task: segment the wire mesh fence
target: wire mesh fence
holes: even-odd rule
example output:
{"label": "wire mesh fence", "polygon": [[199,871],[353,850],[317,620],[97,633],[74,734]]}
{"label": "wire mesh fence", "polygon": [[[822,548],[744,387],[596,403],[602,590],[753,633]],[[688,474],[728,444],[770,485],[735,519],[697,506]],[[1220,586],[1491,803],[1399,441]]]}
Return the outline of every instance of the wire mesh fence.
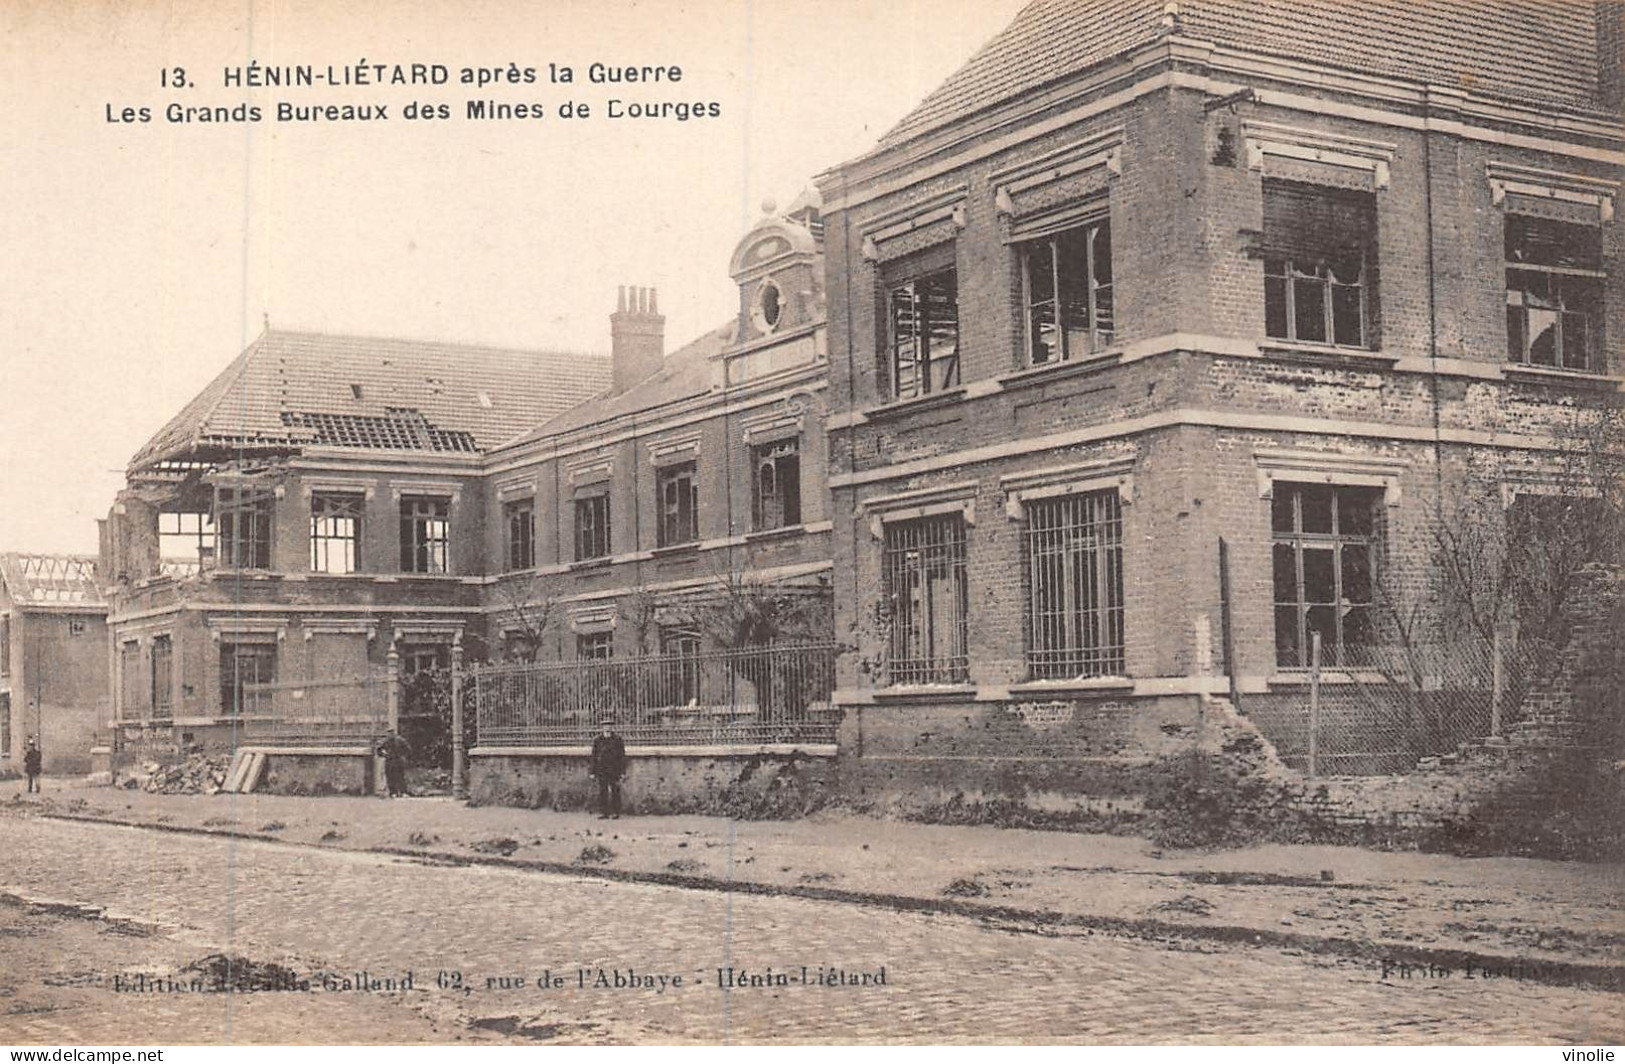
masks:
{"label": "wire mesh fence", "polygon": [[1456,754],[1463,745],[1504,735],[1521,719],[1524,694],[1543,663],[1552,660],[1553,650],[1536,639],[1487,642],[1468,638],[1454,643],[1344,647],[1337,666],[1323,665],[1287,672],[1275,687],[1292,690],[1287,698],[1247,699],[1247,712],[1274,743],[1285,763],[1314,775],[1401,773],[1414,770],[1422,759]]}
{"label": "wire mesh fence", "polygon": [[483,747],[568,746],[589,744],[601,720],[609,716],[626,742],[645,745],[731,745],[765,743],[833,743],[840,713],[832,707],[837,647],[833,644],[792,644],[743,649],[553,663],[515,663],[471,666],[466,677],[474,692],[477,741]]}

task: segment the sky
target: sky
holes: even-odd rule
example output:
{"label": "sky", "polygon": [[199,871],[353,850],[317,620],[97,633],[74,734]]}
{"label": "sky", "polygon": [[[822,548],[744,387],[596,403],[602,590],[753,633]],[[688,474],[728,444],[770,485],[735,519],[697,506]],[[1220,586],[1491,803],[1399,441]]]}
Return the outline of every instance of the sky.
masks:
{"label": "sky", "polygon": [[[420,2],[0,0],[0,549],[95,553],[95,521],[110,507],[130,456],[271,322],[271,327],[604,353],[618,284],[657,287],[670,350],[728,319],[738,306],[727,258],[769,198],[784,206],[818,173],[861,153],[1014,16],[1024,0],[568,0]],[[227,83],[227,73],[254,60],[267,67],[445,66],[447,84],[268,87]],[[275,105],[386,105],[387,122],[277,122]],[[687,120],[606,117],[609,99],[631,103],[716,102],[721,115]],[[681,67],[678,82],[590,84],[590,64]],[[544,104],[546,119],[479,122],[463,118],[467,99]],[[170,122],[169,108],[260,107],[260,123]],[[411,102],[450,105],[454,119],[405,120]],[[462,69],[502,68],[498,85],[461,85]],[[588,103],[588,119],[560,119],[555,110],[566,100]],[[508,68],[535,68],[536,83],[509,84]],[[574,83],[553,83],[548,64],[571,67]]]}

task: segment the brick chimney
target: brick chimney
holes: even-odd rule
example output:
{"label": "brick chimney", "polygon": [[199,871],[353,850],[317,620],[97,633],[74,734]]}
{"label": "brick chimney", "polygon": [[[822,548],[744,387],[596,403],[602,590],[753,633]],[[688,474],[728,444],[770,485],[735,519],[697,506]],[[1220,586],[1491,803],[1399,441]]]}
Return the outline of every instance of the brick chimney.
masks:
{"label": "brick chimney", "polygon": [[650,288],[619,286],[617,310],[611,316],[612,368],[613,394],[620,394],[656,373],[663,364],[664,317],[658,313],[656,289]]}

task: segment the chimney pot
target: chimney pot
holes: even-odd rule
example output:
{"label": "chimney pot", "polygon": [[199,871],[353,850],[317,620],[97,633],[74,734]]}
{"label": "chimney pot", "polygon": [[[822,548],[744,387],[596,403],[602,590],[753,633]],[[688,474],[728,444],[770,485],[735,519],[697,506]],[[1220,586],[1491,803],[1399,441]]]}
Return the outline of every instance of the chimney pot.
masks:
{"label": "chimney pot", "polygon": [[621,286],[618,295],[617,310],[611,317],[612,379],[612,394],[619,394],[660,371],[664,358],[664,319],[658,313],[655,289],[643,286]]}

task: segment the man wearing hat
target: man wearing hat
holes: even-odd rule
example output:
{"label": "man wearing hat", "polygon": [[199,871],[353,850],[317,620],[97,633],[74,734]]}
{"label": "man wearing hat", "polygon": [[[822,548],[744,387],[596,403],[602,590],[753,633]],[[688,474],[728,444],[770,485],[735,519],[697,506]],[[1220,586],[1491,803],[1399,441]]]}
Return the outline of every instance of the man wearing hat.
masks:
{"label": "man wearing hat", "polygon": [[31,737],[27,740],[24,758],[24,769],[27,781],[27,791],[31,793],[39,791],[39,780],[42,764],[42,756],[36,738]]}
{"label": "man wearing hat", "polygon": [[591,756],[590,773],[598,782],[600,818],[619,818],[621,811],[621,780],[626,770],[626,755],[623,739],[614,731],[614,718],[604,717],[600,722],[600,734],[594,739]]}

